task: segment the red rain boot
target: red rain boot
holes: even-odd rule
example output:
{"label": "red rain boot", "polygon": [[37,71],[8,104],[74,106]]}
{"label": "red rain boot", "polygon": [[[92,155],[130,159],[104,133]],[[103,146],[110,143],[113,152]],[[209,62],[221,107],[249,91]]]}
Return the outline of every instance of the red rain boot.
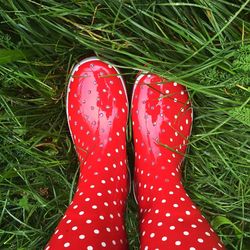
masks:
{"label": "red rain boot", "polygon": [[192,124],[192,110],[187,91],[185,87],[175,82],[168,82],[156,75],[140,74],[137,78],[134,88],[132,100],[132,112],[133,128],[135,151],[135,196],[140,209],[140,235],[141,249],[146,250],[173,250],[177,249],[182,250],[214,250],[225,249],[218,237],[201,213],[192,202],[185,191],[181,182],[181,166],[187,146]]}
{"label": "red rain boot", "polygon": [[67,249],[76,250],[85,249],[89,250],[96,249],[122,250],[128,248],[126,237],[124,218],[124,214],[128,190],[128,174],[126,152],[126,126],[128,114],[128,103],[125,86],[124,82],[117,69],[113,66],[94,57],[83,60],[74,67],[68,86],[66,107],[68,122],[71,134],[80,163],[80,176],[76,193],[63,218],[57,227],[51,239],[47,245],[45,250],[56,250]]}

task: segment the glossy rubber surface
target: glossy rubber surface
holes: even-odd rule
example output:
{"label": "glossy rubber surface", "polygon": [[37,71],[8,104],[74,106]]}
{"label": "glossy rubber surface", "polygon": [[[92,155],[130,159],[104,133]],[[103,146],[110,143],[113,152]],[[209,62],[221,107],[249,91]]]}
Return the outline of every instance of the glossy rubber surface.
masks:
{"label": "glossy rubber surface", "polygon": [[122,78],[116,68],[110,64],[94,58],[87,58],[74,67],[72,71],[67,93],[67,106],[66,104],[68,123],[72,138],[80,163],[80,173],[77,190],[72,201],[50,240],[45,249],[49,250],[74,249],[72,250],[85,249],[89,250],[96,249],[116,249],[122,250],[128,248],[124,223],[124,214],[129,185],[129,179],[127,167],[126,148],[126,126],[128,114],[128,103],[125,86]]}
{"label": "glossy rubber surface", "polygon": [[132,111],[133,129],[135,153],[135,173],[134,188],[136,199],[138,203],[140,211],[140,235],[141,249],[146,250],[156,249],[161,250],[171,249],[190,250],[214,250],[225,249],[216,234],[207,221],[192,202],[185,191],[181,182],[181,164],[184,158],[188,143],[188,138],[191,132],[193,116],[191,105],[187,91],[185,87],[175,82],[170,82],[156,75],[150,74],[142,74],[137,77],[134,89],[132,101]]}

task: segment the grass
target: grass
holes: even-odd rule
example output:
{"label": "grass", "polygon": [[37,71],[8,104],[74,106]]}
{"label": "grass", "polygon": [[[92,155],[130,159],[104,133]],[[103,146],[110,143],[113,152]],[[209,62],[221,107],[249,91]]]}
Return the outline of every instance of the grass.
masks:
{"label": "grass", "polygon": [[[194,109],[194,120],[193,131],[188,155],[184,165],[183,182],[189,194],[197,204],[222,238],[228,249],[249,250],[250,241],[250,75],[250,1],[218,0],[214,1],[192,0],[173,1],[110,0],[39,0],[10,0],[0,2],[0,164],[0,249],[43,249],[58,222],[62,216],[74,193],[78,171],[78,165],[66,122],[65,107],[65,92],[70,67],[82,58],[94,54],[112,62],[120,67],[127,83],[130,95],[133,82],[138,69],[145,69],[186,85],[189,89]],[[130,195],[127,213],[127,229],[131,249],[139,249],[136,216],[137,206]],[[133,170],[133,155],[130,135],[129,147],[130,166]]]}

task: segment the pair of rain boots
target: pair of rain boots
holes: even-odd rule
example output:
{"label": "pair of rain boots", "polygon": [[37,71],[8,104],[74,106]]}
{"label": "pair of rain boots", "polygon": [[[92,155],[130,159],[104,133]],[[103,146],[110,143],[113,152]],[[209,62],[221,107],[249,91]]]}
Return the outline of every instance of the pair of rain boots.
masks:
{"label": "pair of rain boots", "polygon": [[[125,84],[123,79],[116,67],[95,57],[91,57],[82,61],[73,68],[68,86],[66,107],[68,122],[71,134],[80,163],[80,173],[77,190],[71,203],[47,245],[45,250],[60,250],[64,249],[81,250],[97,250],[101,249],[116,250],[128,249],[125,226],[124,215],[130,182],[126,152],[126,126],[128,118],[129,108]],[[185,87],[175,82],[170,82],[156,75],[139,73],[136,79],[133,92],[131,110],[135,155],[134,192],[139,208],[140,230],[140,249],[147,250],[220,250],[225,248],[216,234],[186,193],[181,182],[181,164],[184,158],[192,125],[193,114],[187,91]]]}

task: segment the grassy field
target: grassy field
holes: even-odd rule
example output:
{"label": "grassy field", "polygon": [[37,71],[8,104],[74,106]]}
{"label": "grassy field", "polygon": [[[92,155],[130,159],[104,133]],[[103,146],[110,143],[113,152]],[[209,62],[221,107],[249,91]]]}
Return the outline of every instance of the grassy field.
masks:
{"label": "grassy field", "polygon": [[[36,250],[43,248],[63,214],[73,195],[78,175],[78,164],[67,126],[65,108],[65,92],[71,66],[85,56],[95,55],[110,61],[119,66],[127,82],[128,92],[130,93],[138,69],[145,69],[188,86],[194,109],[194,124],[188,155],[184,165],[183,181],[189,194],[197,204],[222,238],[228,249],[243,250],[250,250],[250,75],[250,0],[184,0],[180,1],[134,0],[8,0],[0,2],[0,249]],[[126,218],[128,235],[131,249],[139,249],[137,226],[137,206],[130,195]],[[128,138],[128,150],[131,170],[133,170],[133,155],[130,130]]]}

